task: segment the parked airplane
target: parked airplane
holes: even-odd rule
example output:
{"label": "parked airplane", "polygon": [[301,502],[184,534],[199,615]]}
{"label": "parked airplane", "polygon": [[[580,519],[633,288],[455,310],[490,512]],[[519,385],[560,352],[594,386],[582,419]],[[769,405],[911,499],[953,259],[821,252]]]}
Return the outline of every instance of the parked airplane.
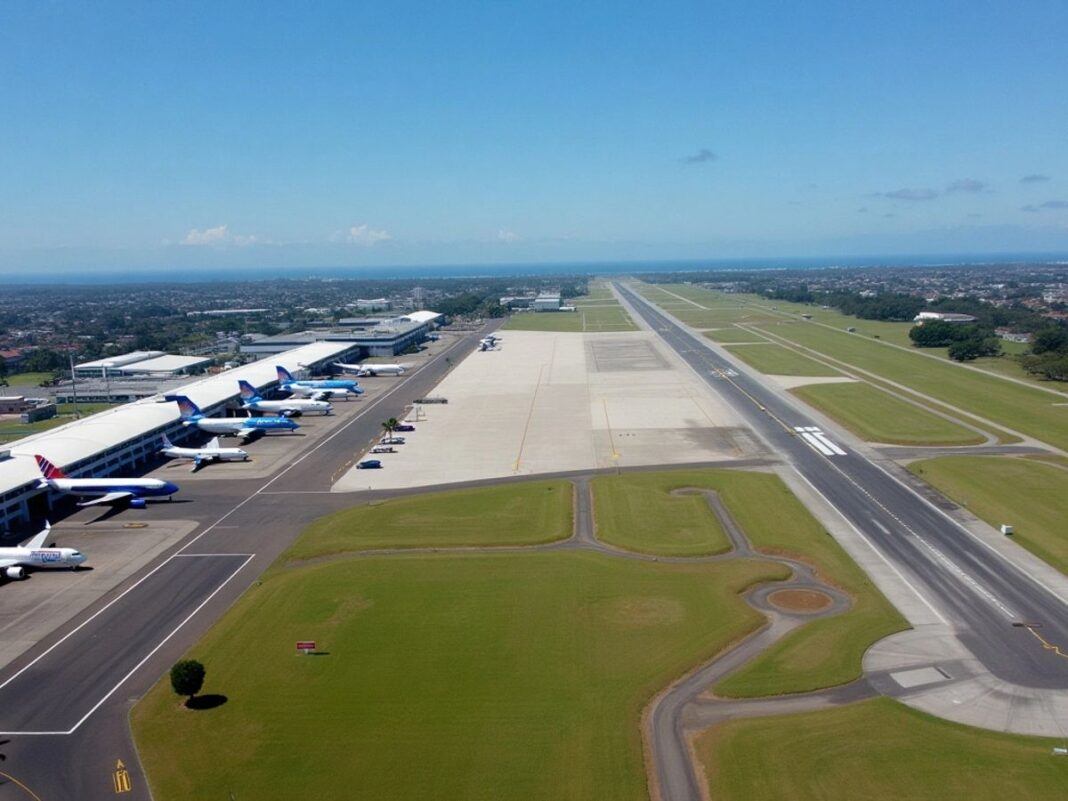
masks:
{"label": "parked airplane", "polygon": [[410,366],[406,364],[374,364],[370,363],[360,364],[350,364],[337,362],[333,365],[345,371],[360,376],[397,375],[403,374]]}
{"label": "parked airplane", "polygon": [[171,496],[179,490],[178,486],[168,481],[150,478],[70,478],[61,470],[41,455],[34,455],[42,476],[37,485],[42,488],[47,487],[66,494],[88,497],[93,499],[77,504],[82,507],[115,503],[125,503],[134,508],[144,509],[146,505],[145,497]]}
{"label": "parked airplane", "polygon": [[76,549],[61,547],[51,547],[44,545],[50,533],[50,524],[46,521],[44,529],[34,536],[17,547],[0,547],[0,572],[6,579],[17,580],[26,578],[26,570],[67,568],[74,569],[86,561],[86,557]]}
{"label": "parked airplane", "polygon": [[262,412],[274,412],[289,416],[312,412],[317,412],[325,415],[331,413],[333,407],[329,402],[318,400],[295,398],[291,397],[283,400],[266,400],[260,397],[257,390],[245,380],[239,380],[239,387],[243,408],[253,411]]}
{"label": "parked airplane", "polygon": [[362,394],[363,390],[358,385],[356,381],[349,379],[316,379],[296,380],[287,369],[281,366],[276,366],[277,377],[280,387],[296,396],[309,397],[315,400],[327,400],[334,396],[345,397]]}
{"label": "parked airplane", "polygon": [[205,416],[196,404],[184,395],[175,396],[167,395],[164,400],[177,402],[183,425],[195,425],[205,432],[220,435],[239,435],[243,443],[260,432],[265,433],[272,431],[292,431],[300,427],[296,422],[286,417],[270,416],[239,418],[210,418]]}
{"label": "parked airplane", "polygon": [[195,472],[206,464],[217,461],[247,461],[249,457],[247,452],[239,448],[225,448],[220,446],[219,436],[214,438],[205,446],[199,447],[185,447],[175,446],[166,435],[163,435],[161,453],[169,457],[192,460],[193,464],[191,472]]}

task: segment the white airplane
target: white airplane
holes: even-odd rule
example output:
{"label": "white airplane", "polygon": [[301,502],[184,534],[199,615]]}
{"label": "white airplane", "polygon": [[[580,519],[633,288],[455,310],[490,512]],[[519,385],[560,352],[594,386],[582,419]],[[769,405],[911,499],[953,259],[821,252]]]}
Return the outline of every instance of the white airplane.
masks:
{"label": "white airplane", "polygon": [[192,460],[193,464],[191,472],[195,472],[205,465],[217,461],[221,462],[232,461],[246,461],[250,458],[247,452],[239,448],[221,447],[219,437],[214,438],[206,445],[202,447],[185,447],[175,446],[166,435],[163,435],[160,453],[172,458]]}
{"label": "white airplane", "polygon": [[399,375],[403,374],[410,366],[406,364],[375,364],[371,363],[357,364],[350,364],[338,362],[333,365],[344,371],[360,376]]}
{"label": "white airplane", "polygon": [[44,529],[34,536],[17,547],[0,547],[0,572],[6,579],[17,580],[25,578],[27,569],[49,569],[66,568],[75,569],[86,561],[86,557],[76,549],[71,548],[49,547],[45,545],[50,532],[50,524],[46,521]]}
{"label": "white airplane", "polygon": [[211,418],[204,415],[197,405],[184,395],[175,396],[167,395],[164,400],[178,402],[181,423],[186,426],[194,425],[207,433],[219,435],[239,435],[243,443],[260,433],[266,433],[270,431],[293,431],[300,426],[290,418],[281,416],[234,418]]}
{"label": "white airplane", "polygon": [[179,487],[168,481],[149,478],[70,478],[61,470],[41,455],[34,455],[43,477],[38,482],[38,487],[51,489],[67,494],[93,498],[77,505],[84,507],[122,502],[133,508],[146,508],[146,497],[163,496],[169,497],[178,491]]}
{"label": "white airplane", "polygon": [[296,398],[291,397],[283,400],[266,400],[260,397],[257,390],[245,380],[239,380],[239,387],[243,408],[253,411],[279,413],[285,416],[297,415],[312,412],[317,412],[324,415],[331,414],[333,407],[328,401]]}
{"label": "white airplane", "polygon": [[358,388],[354,390],[345,388],[319,389],[298,384],[291,384],[280,388],[291,393],[291,397],[296,399],[307,398],[318,401],[326,401],[336,397],[347,400],[351,398],[358,398],[364,391]]}

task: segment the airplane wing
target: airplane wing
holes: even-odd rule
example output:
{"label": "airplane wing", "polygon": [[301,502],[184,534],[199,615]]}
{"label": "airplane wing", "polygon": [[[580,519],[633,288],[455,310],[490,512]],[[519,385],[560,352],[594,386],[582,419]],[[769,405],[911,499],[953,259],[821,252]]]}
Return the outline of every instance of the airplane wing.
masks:
{"label": "airplane wing", "polygon": [[199,455],[194,458],[192,467],[190,471],[194,473],[198,471],[203,466],[216,460],[217,457],[209,455]]}
{"label": "airplane wing", "polygon": [[121,492],[112,492],[85,502],[78,503],[78,506],[85,507],[114,503],[120,501],[130,500],[134,495],[133,493],[126,491]]}
{"label": "airplane wing", "polygon": [[24,543],[23,543],[22,547],[33,549],[42,548],[45,544],[46,540],[50,533],[50,525],[46,520],[45,528]]}
{"label": "airplane wing", "polygon": [[254,428],[243,428],[235,432],[240,438],[240,443],[245,444],[257,436],[260,432]]}

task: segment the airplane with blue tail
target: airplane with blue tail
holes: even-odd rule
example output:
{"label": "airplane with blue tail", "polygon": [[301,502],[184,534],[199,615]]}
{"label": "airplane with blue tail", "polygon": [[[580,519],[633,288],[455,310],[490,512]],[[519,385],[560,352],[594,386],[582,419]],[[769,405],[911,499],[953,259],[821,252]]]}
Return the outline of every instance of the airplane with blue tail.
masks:
{"label": "airplane with blue tail", "polygon": [[300,415],[305,413],[314,412],[326,415],[331,413],[333,408],[329,402],[324,401],[289,397],[283,400],[267,400],[261,397],[255,387],[244,380],[239,380],[239,393],[244,408],[251,411],[277,413],[286,416]]}
{"label": "airplane with blue tail", "polygon": [[38,487],[51,489],[63,493],[93,499],[77,504],[83,507],[122,503],[134,508],[142,509],[146,507],[146,497],[170,497],[179,490],[178,486],[168,481],[151,478],[70,478],[63,471],[38,453],[35,458],[42,475],[38,482]]}
{"label": "airplane with blue tail", "polygon": [[237,418],[212,418],[205,416],[198,406],[185,395],[167,395],[164,400],[178,403],[181,421],[185,426],[194,425],[206,432],[217,435],[233,435],[240,436],[243,442],[259,434],[274,431],[294,431],[300,426],[288,417],[280,416],[268,416]]}
{"label": "airplane with blue tail", "polygon": [[283,366],[276,366],[276,372],[279,385],[281,389],[303,397],[309,397],[314,400],[324,401],[336,396],[346,398],[363,394],[363,390],[354,379],[295,379],[291,373]]}

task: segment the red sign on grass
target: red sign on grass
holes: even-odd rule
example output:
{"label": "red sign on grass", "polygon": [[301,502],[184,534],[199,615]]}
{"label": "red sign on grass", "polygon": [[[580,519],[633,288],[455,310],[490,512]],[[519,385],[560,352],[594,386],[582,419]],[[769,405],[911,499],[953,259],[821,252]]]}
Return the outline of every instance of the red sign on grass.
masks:
{"label": "red sign on grass", "polygon": [[296,644],[296,649],[305,653],[316,650],[316,645],[315,641],[298,641]]}

